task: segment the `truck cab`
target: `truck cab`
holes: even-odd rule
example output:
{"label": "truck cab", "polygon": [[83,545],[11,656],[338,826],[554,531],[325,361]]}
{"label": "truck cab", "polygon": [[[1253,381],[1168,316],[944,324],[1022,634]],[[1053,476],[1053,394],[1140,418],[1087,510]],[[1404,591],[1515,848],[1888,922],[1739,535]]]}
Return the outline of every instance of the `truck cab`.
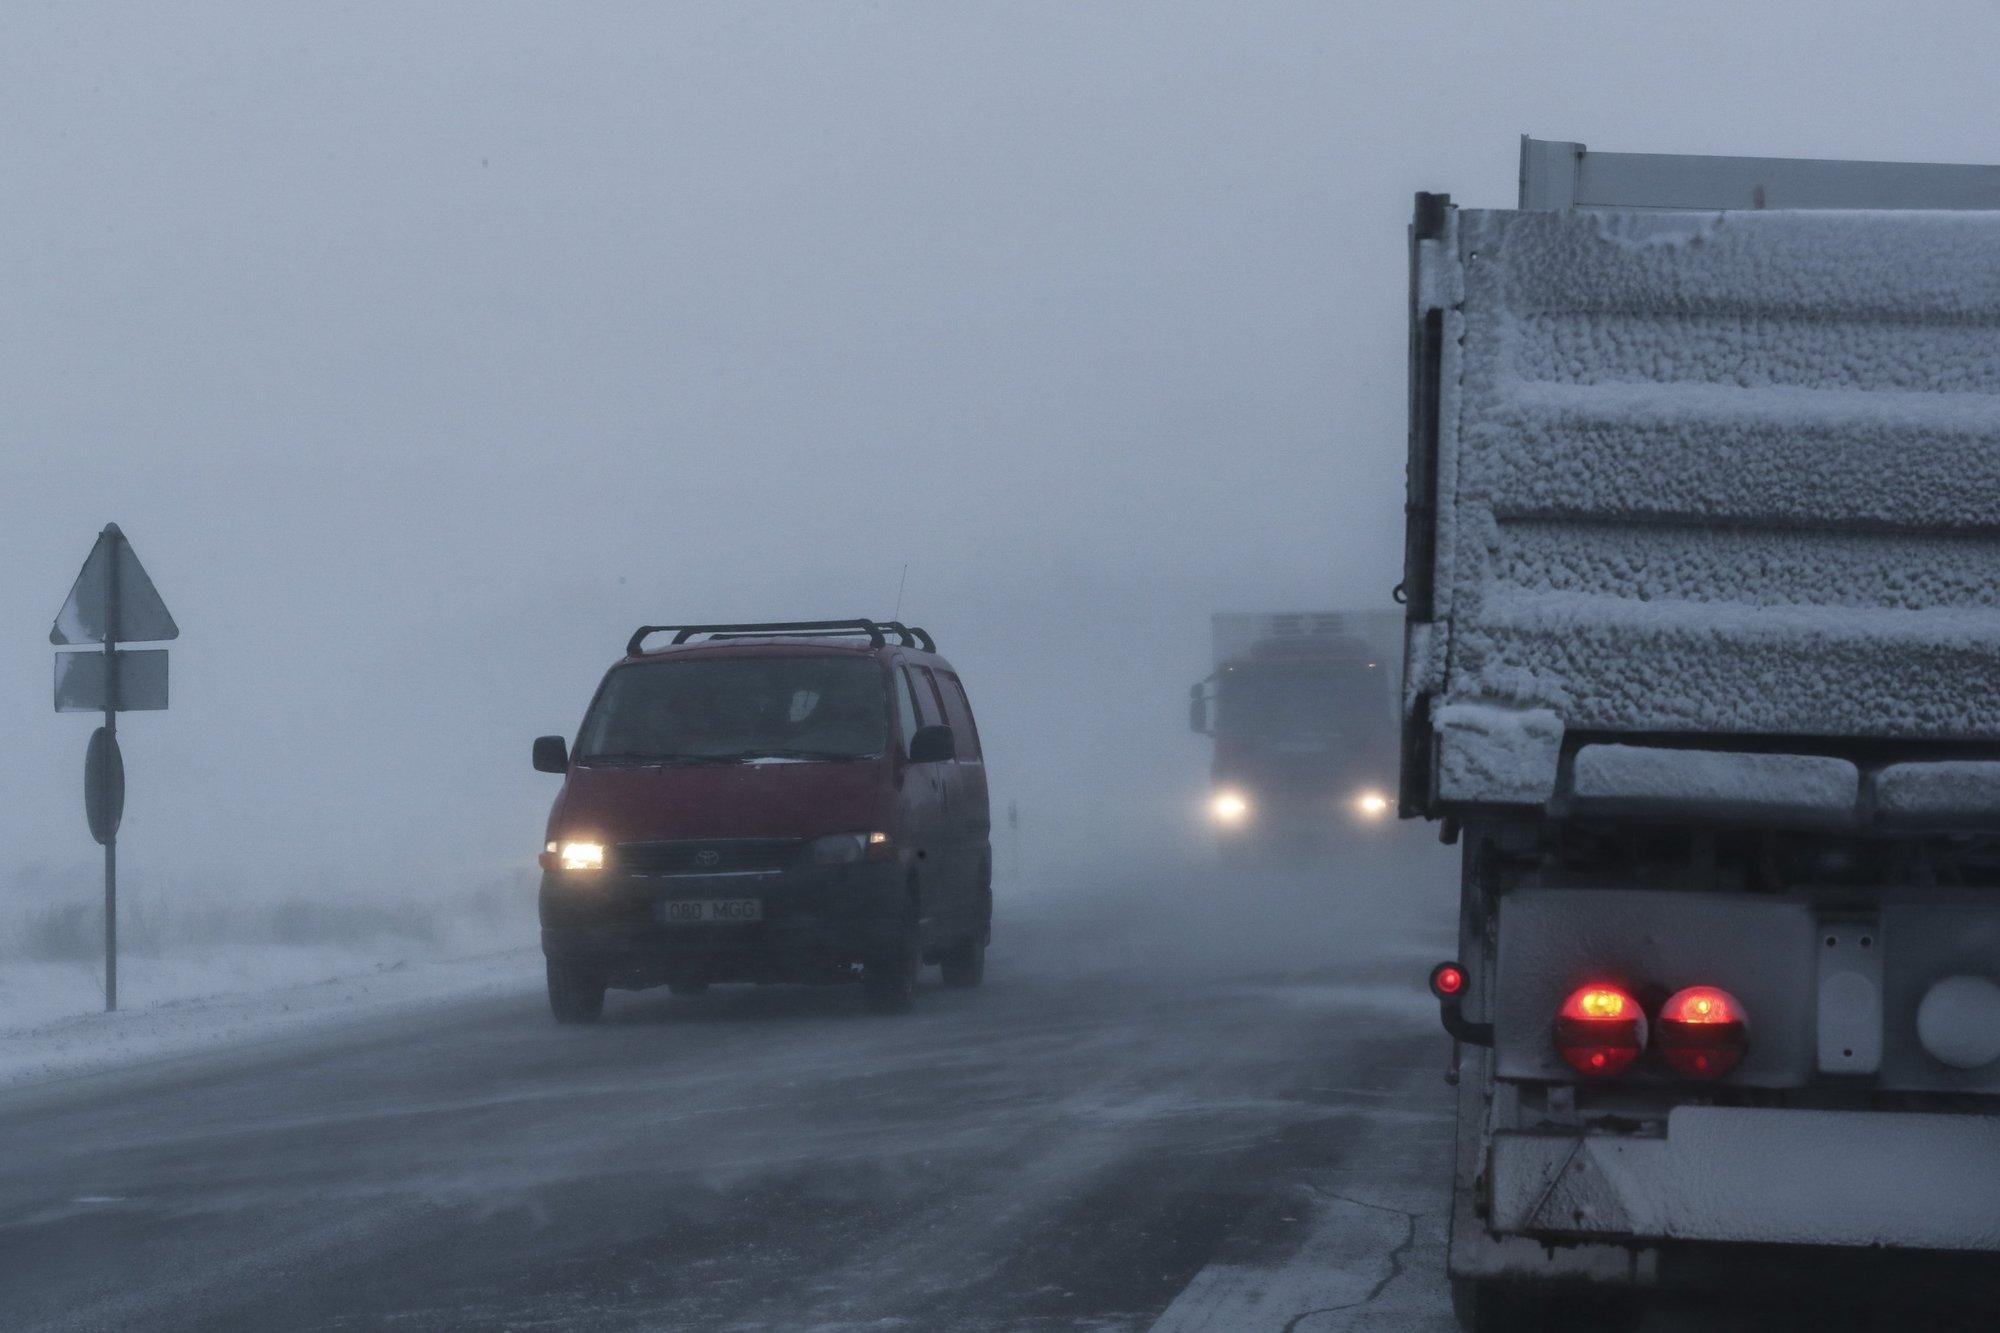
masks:
{"label": "truck cab", "polygon": [[1211,622],[1216,669],[1190,690],[1190,729],[1213,739],[1208,819],[1220,835],[1233,840],[1317,838],[1384,820],[1389,814],[1395,754],[1393,638],[1383,632],[1395,618],[1377,613],[1216,614]]}

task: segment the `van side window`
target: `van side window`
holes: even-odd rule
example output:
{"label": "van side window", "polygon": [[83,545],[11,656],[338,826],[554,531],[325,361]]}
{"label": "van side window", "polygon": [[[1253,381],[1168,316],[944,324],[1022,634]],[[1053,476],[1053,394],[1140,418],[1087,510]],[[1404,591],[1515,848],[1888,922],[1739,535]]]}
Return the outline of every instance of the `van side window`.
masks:
{"label": "van side window", "polygon": [[906,668],[899,668],[892,685],[899,719],[902,741],[906,754],[909,742],[921,725],[916,707],[913,683]]}
{"label": "van side window", "polygon": [[949,673],[941,673],[942,690],[946,713],[955,735],[959,757],[965,760],[980,761],[981,753],[977,730],[966,694],[959,678]]}
{"label": "van side window", "polygon": [[916,693],[926,724],[947,724],[947,717],[943,702],[943,697],[932,671],[926,667],[914,667],[912,671],[913,678],[917,679]]}

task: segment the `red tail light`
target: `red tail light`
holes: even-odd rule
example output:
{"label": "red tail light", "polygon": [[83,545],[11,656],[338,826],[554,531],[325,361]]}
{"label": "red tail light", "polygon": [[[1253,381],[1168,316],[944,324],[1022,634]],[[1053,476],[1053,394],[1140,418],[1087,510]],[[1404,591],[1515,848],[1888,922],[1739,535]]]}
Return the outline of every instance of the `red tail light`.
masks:
{"label": "red tail light", "polygon": [[1629,993],[1613,985],[1591,984],[1572,992],[1561,1006],[1554,1027],[1555,1042],[1562,1059],[1581,1074],[1604,1078],[1622,1072],[1636,1060],[1646,1045],[1647,1024],[1643,1010]]}
{"label": "red tail light", "polygon": [[1713,986],[1697,985],[1676,992],[1662,1007],[1654,1041],[1664,1061],[1680,1075],[1697,1078],[1720,1078],[1737,1066],[1747,1049],[1747,1018],[1739,1001],[1727,992]]}
{"label": "red tail light", "polygon": [[1462,968],[1454,962],[1443,962],[1435,966],[1430,974],[1429,983],[1434,995],[1441,1000],[1448,1000],[1460,995],[1465,989],[1466,977]]}

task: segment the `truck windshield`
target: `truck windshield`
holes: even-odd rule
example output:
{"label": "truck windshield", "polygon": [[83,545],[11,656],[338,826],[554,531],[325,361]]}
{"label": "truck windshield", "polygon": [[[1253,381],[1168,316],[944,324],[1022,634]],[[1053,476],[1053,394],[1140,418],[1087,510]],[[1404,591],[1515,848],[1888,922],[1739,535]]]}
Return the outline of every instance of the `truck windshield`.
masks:
{"label": "truck windshield", "polygon": [[584,723],[578,742],[579,761],[586,764],[735,762],[762,759],[834,760],[876,757],[886,752],[888,705],[883,670],[871,659],[825,656],[697,657],[632,665],[612,671]]}
{"label": "truck windshield", "polygon": [[1354,730],[1381,726],[1389,714],[1385,674],[1357,665],[1235,667],[1223,676],[1218,693],[1217,729],[1233,734],[1278,739],[1286,737],[1327,737]]}

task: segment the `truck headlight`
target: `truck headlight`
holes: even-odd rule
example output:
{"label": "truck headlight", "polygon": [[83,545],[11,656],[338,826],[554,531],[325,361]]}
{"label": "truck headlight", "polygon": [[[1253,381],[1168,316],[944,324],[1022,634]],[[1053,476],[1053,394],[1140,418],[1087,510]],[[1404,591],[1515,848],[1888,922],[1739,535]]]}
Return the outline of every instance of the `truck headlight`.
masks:
{"label": "truck headlight", "polygon": [[814,839],[806,845],[802,857],[808,864],[824,866],[893,861],[896,855],[894,844],[888,833],[880,831],[834,834]]}
{"label": "truck headlight", "polygon": [[1224,791],[1214,794],[1209,805],[1210,816],[1217,822],[1226,825],[1235,825],[1243,823],[1250,813],[1250,806],[1246,797],[1237,791]]}
{"label": "truck headlight", "polygon": [[1390,809],[1390,802],[1384,794],[1375,790],[1365,790],[1356,796],[1353,807],[1363,820],[1374,821],[1379,820],[1387,815]]}

